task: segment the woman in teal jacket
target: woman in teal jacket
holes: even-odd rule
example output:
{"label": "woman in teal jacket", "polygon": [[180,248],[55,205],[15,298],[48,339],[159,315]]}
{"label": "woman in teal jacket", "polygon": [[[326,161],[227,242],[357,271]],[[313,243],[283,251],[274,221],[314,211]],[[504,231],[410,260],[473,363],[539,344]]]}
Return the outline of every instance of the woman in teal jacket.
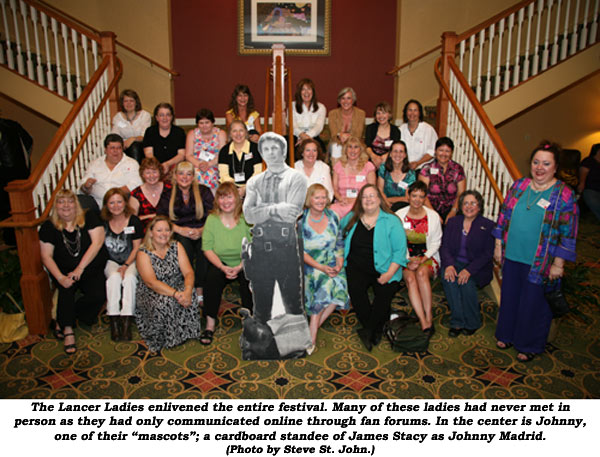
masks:
{"label": "woman in teal jacket", "polygon": [[[362,342],[369,351],[380,342],[384,323],[389,319],[391,303],[402,277],[402,267],[406,266],[406,237],[400,219],[391,212],[378,188],[373,184],[367,184],[360,191],[351,212],[344,217],[341,224],[345,238],[345,247],[344,256],[348,282],[348,289],[352,305],[363,328],[357,331]],[[369,298],[368,290],[371,286],[375,295],[372,303]]]}

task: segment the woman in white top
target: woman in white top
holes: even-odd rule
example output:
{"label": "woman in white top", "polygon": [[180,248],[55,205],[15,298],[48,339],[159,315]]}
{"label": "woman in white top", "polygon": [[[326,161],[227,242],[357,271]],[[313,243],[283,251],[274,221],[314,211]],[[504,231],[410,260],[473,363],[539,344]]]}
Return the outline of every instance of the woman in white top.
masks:
{"label": "woman in white top", "polygon": [[299,152],[302,160],[296,161],[294,166],[296,170],[301,171],[307,178],[309,186],[316,183],[322,184],[327,191],[330,204],[334,196],[330,167],[320,159],[324,156],[320,144],[314,139],[310,138],[300,143],[299,148]]}
{"label": "woman in white top", "polygon": [[401,125],[400,130],[402,140],[406,143],[409,163],[409,167],[414,170],[429,162],[433,159],[435,150],[435,144],[438,138],[437,134],[433,127],[424,121],[424,113],[422,105],[419,101],[412,99],[405,104],[403,111],[403,116],[404,124]]}
{"label": "woman in white top", "polygon": [[402,273],[407,285],[409,299],[424,332],[431,336],[435,332],[432,314],[432,302],[431,279],[438,273],[440,261],[439,250],[441,245],[442,231],[440,218],[438,214],[424,205],[427,191],[427,187],[422,181],[416,181],[409,187],[408,194],[409,205],[395,212],[402,222],[407,237],[407,252],[408,264]]}
{"label": "woman in white top", "polygon": [[322,103],[318,102],[314,82],[310,79],[304,78],[297,83],[295,95],[295,100],[292,104],[293,118],[293,131],[296,150],[296,160],[303,158],[299,152],[299,147],[302,142],[309,139],[315,139],[320,145],[322,150],[325,150],[325,146],[319,135],[323,131],[326,115],[326,108]]}
{"label": "woman in white top", "polygon": [[142,142],[145,130],[151,125],[151,117],[150,113],[142,109],[140,99],[137,93],[129,88],[121,92],[119,99],[119,105],[120,111],[113,117],[112,124],[112,132],[121,136],[124,142],[124,150],[125,154],[140,162],[144,157]]}

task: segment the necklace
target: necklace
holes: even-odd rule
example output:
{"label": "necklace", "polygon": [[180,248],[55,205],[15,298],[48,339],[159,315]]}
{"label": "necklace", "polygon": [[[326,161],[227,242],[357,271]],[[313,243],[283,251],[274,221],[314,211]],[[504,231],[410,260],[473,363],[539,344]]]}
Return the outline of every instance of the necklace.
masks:
{"label": "necklace", "polygon": [[374,223],[368,223],[363,216],[362,218],[361,216],[361,221],[363,224],[367,229],[367,230],[371,230],[376,224],[376,219],[372,222]]}
{"label": "necklace", "polygon": [[531,191],[531,185],[527,190],[527,204],[526,209],[529,211],[533,205],[535,205],[540,199],[541,198],[544,191],[535,191],[533,192],[539,195],[533,197],[535,198],[530,203]]}
{"label": "necklace", "polygon": [[310,220],[314,223],[318,223],[322,221],[325,215],[325,212],[323,211],[320,218],[316,220],[311,217],[310,216]]}
{"label": "necklace", "polygon": [[64,244],[70,256],[75,257],[75,258],[79,256],[81,248],[81,235],[80,228],[76,225],[75,236],[75,240],[71,241],[67,238],[65,234],[65,229],[61,232]]}

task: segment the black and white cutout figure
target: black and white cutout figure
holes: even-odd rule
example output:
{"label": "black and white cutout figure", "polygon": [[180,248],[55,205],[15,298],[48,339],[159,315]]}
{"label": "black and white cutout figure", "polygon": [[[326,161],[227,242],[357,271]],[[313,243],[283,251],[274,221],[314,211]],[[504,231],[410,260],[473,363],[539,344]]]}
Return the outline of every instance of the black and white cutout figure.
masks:
{"label": "black and white cutout figure", "polygon": [[286,141],[282,136],[268,131],[259,140],[258,149],[267,166],[267,170],[248,181],[243,209],[245,220],[254,226],[252,230],[252,244],[244,243],[242,256],[245,274],[251,285],[254,301],[253,316],[244,310],[243,333],[241,339],[242,355],[245,360],[264,359],[282,359],[302,356],[311,345],[310,333],[304,311],[302,283],[303,262],[302,249],[298,240],[296,222],[302,210],[307,188],[307,181],[303,174],[287,166],[285,162],[287,147]]}

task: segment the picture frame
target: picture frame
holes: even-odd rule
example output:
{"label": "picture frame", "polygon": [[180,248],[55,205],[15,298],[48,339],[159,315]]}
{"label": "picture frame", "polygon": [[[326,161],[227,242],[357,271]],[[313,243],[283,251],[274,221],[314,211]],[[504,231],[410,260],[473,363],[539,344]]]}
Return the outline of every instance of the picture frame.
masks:
{"label": "picture frame", "polygon": [[272,45],[278,43],[285,44],[285,54],[313,56],[330,56],[331,0],[310,0],[299,2],[272,0],[238,0],[239,55],[261,55],[270,54]]}

